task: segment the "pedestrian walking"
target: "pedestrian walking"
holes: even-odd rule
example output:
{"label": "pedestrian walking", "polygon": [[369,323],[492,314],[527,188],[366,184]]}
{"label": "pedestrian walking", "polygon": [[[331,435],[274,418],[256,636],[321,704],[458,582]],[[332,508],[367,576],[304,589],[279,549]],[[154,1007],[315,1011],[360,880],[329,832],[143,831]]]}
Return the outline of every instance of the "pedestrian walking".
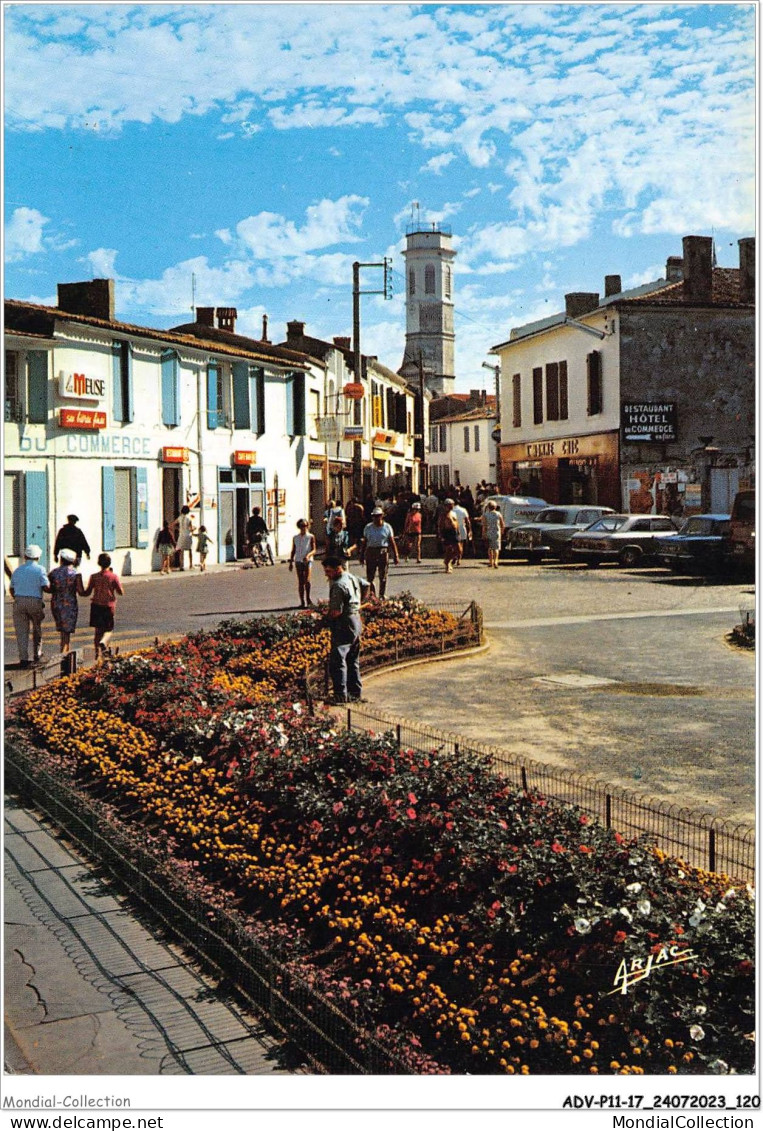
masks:
{"label": "pedestrian walking", "polygon": [[30,665],[29,654],[29,634],[31,628],[34,662],[39,662],[44,658],[42,652],[42,623],[45,613],[43,593],[50,592],[48,575],[40,563],[42,551],[38,545],[30,544],[25,548],[24,557],[25,561],[14,570],[10,579],[10,592],[14,602],[13,609],[13,618],[18,648],[20,666],[27,669]]}
{"label": "pedestrian walking", "polygon": [[366,564],[366,575],[368,582],[372,585],[378,570],[379,582],[379,596],[382,600],[385,596],[390,552],[392,553],[395,564],[399,564],[399,555],[392,527],[384,519],[384,512],[381,506],[374,508],[372,515],[372,520],[364,529],[359,556],[360,562]]}
{"label": "pedestrian walking", "polygon": [[455,504],[452,498],[446,498],[443,503],[442,512],[439,523],[438,531],[443,550],[443,561],[446,573],[452,573],[454,564],[458,559],[458,520],[453,512]]}
{"label": "pedestrian walking", "polygon": [[464,555],[465,548],[472,539],[472,527],[470,518],[467,509],[459,503],[456,503],[452,509],[452,513],[456,518],[458,526],[458,554],[455,565],[459,567]]}
{"label": "pedestrian walking", "polygon": [[90,547],[82,530],[77,526],[79,519],[77,515],[71,513],[67,518],[67,522],[59,530],[56,536],[53,552],[54,559],[59,559],[61,549],[70,549],[75,551],[76,559],[74,564],[79,568],[83,554],[90,560]]}
{"label": "pedestrian walking", "polygon": [[160,571],[162,574],[169,575],[171,571],[171,559],[176,549],[176,539],[169,526],[169,522],[165,520],[162,528],[158,533],[156,539],[156,550],[161,558],[161,567]]}
{"label": "pedestrian walking", "polygon": [[491,500],[485,504],[485,508],[482,518],[483,533],[488,547],[488,568],[498,568],[498,561],[505,524],[502,516],[495,503]]}
{"label": "pedestrian walking", "polygon": [[363,505],[354,495],[349,501],[345,509],[347,529],[351,543],[359,544],[362,537],[366,521],[365,513]]}
{"label": "pedestrian walking", "polygon": [[78,597],[85,595],[82,578],[75,566],[76,554],[73,549],[63,548],[59,555],[59,565],[48,573],[51,596],[51,612],[60,635],[61,655],[69,654],[70,649],[70,639],[76,629],[78,618]]}
{"label": "pedestrian walking", "polygon": [[360,700],[362,692],[362,685],[359,659],[362,630],[360,611],[364,602],[365,592],[370,588],[367,582],[349,573],[342,558],[328,556],[323,562],[324,572],[330,585],[327,618],[331,639],[328,667],[332,683],[334,703],[343,703]]}
{"label": "pedestrian walking", "polygon": [[179,569],[184,571],[184,555],[187,550],[189,557],[189,568],[193,569],[193,536],[195,532],[193,517],[188,506],[184,505],[176,521],[177,535],[177,549],[179,553]]}
{"label": "pedestrian walking", "polygon": [[289,562],[289,570],[292,571],[296,566],[300,604],[302,608],[313,605],[311,598],[311,568],[316,549],[315,537],[308,529],[307,520],[301,519],[297,522],[298,532],[293,538],[292,547]]}
{"label": "pedestrian walking", "polygon": [[357,545],[351,542],[348,530],[343,528],[341,517],[337,515],[334,519],[332,531],[328,534],[325,554],[325,558],[334,557],[347,561],[355,550]]}
{"label": "pedestrian walking", "polygon": [[324,520],[325,530],[327,537],[333,529],[334,522],[335,518],[340,517],[343,528],[346,524],[346,517],[344,508],[333,498],[328,501],[324,514]]}
{"label": "pedestrian walking", "polygon": [[212,539],[207,533],[205,525],[200,525],[197,536],[197,553],[199,554],[200,572],[206,572],[206,560],[208,555],[209,547],[212,543]]}
{"label": "pedestrian walking", "polygon": [[413,502],[406,516],[403,533],[405,561],[407,562],[411,552],[415,552],[417,565],[421,563],[422,523],[422,508],[420,502]]}
{"label": "pedestrian walking", "polygon": [[124,595],[119,577],[111,570],[111,556],[106,553],[101,553],[97,560],[100,572],[92,574],[82,596],[91,596],[90,625],[94,630],[94,645],[96,661],[108,651],[108,642],[114,629],[114,619],[117,595]]}

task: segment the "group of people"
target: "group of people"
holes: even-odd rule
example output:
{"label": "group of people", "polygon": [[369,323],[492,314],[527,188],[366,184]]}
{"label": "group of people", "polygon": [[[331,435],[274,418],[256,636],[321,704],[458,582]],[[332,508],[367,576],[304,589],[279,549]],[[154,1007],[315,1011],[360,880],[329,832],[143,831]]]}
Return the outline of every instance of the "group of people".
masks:
{"label": "group of people", "polygon": [[179,554],[179,570],[185,570],[185,554],[188,553],[189,569],[193,569],[193,541],[196,537],[196,549],[199,556],[199,567],[201,572],[206,572],[206,561],[212,540],[203,524],[196,529],[193,516],[189,506],[184,505],[173,523],[166,519],[156,537],[155,548],[161,559],[160,573],[170,575],[172,560],[176,553]]}
{"label": "group of people", "polygon": [[[103,553],[98,556],[98,572],[93,573],[85,587],[79,569],[83,555],[90,559],[90,547],[78,524],[79,518],[72,513],[57,534],[54,546],[54,557],[58,564],[48,571],[41,563],[42,549],[36,544],[29,544],[24,551],[24,561],[10,575],[10,592],[13,599],[13,617],[21,668],[27,668],[44,660],[42,649],[42,625],[45,615],[44,594],[50,594],[51,612],[60,636],[60,651],[63,656],[70,652],[72,636],[76,630],[79,612],[78,598],[91,597],[90,625],[94,630],[94,644],[96,659],[108,651],[108,643],[114,628],[114,616],[117,596],[124,594],[120,580],[112,569],[110,555]],[[31,633],[32,657],[28,654]]]}

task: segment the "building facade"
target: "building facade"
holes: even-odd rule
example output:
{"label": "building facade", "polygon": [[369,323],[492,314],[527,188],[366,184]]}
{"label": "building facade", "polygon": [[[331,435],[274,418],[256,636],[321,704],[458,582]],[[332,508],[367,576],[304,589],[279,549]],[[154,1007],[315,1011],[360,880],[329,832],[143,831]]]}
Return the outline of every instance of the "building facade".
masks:
{"label": "building facade", "polygon": [[755,363],[755,300],[754,239],[740,240],[740,268],[714,268],[712,239],[692,236],[683,240],[683,256],[668,259],[665,279],[623,292],[619,276],[606,276],[604,299],[596,293],[567,294],[564,312],[512,330],[510,338],[490,351],[500,357],[501,433],[499,481],[503,490],[535,495],[557,503],[597,503],[630,512],[696,513],[701,510],[728,511],[735,492],[754,481]]}
{"label": "building facade", "polygon": [[497,443],[495,437],[497,422],[496,399],[478,390],[474,390],[469,394],[456,394],[436,399],[431,406],[428,463],[430,484],[436,488],[452,485],[473,487],[480,482],[497,483]]}
{"label": "building facade", "polygon": [[89,283],[60,285],[56,308],[7,300],[5,307],[5,509],[4,546],[6,557],[15,563],[29,541],[42,545],[44,562],[49,563],[55,534],[69,513],[75,513],[95,555],[107,550],[122,575],[148,573],[160,566],[154,540],[165,519],[173,523],[183,505],[190,505],[197,525],[204,524],[213,540],[211,559],[226,563],[244,555],[245,523],[253,505],[259,505],[273,533],[276,551],[284,552],[298,518],[307,511],[308,458],[307,409],[313,389],[324,390],[325,372],[303,355],[235,335],[235,310],[218,310],[218,326],[213,325],[210,310],[200,311],[196,322],[174,330],[158,330],[124,323],[115,319],[113,280],[94,280]]}
{"label": "building facade", "polygon": [[452,232],[441,225],[414,224],[408,228],[404,253],[406,282],[406,342],[403,362],[399,372],[412,385],[417,384],[422,367],[426,389],[438,396],[452,391],[455,380],[455,353],[453,264],[456,254],[452,247]]}

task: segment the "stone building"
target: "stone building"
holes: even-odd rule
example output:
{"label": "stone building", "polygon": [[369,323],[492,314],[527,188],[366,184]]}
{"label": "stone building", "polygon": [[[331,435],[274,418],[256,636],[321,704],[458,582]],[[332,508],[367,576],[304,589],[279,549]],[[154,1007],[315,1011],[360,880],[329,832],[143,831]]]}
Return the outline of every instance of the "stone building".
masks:
{"label": "stone building", "polygon": [[408,226],[404,253],[406,280],[406,341],[404,357],[399,373],[414,387],[418,386],[420,369],[423,364],[425,386],[432,394],[439,396],[452,391],[455,381],[455,354],[453,264],[456,254],[452,247],[452,233],[450,229],[436,224],[415,223]]}
{"label": "stone building", "polygon": [[565,310],[546,319],[512,329],[510,337],[490,350],[500,358],[501,418],[500,483],[503,490],[519,491],[561,503],[597,503],[632,512],[728,511],[735,492],[754,480],[755,374],[755,244],[752,238],[739,240],[740,267],[716,268],[712,238],[688,235],[683,241],[683,257],[669,257],[664,279],[623,292],[619,275],[606,276],[603,300],[597,292],[565,295]]}

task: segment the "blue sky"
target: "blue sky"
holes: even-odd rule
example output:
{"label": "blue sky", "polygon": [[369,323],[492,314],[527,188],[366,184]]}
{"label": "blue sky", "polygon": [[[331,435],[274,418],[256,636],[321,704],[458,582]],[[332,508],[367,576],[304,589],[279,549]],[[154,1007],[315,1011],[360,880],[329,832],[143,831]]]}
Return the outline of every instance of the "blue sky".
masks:
{"label": "blue sky", "polygon": [[396,370],[402,361],[405,327],[401,249],[411,216],[452,226],[457,253],[455,278],[457,389],[491,387],[481,363],[512,327],[559,310],[566,291],[603,291],[604,274],[621,274],[625,286],[661,277],[667,256],[680,254],[683,234],[713,234],[721,267],[738,264],[737,239],[754,233],[755,10],[753,4],[288,4],[66,5],[21,3],[4,7],[6,297],[52,303],[58,282],[112,275],[117,280],[117,317],[163,328],[189,320],[194,275],[197,305],[236,305],[239,331],[259,337],[263,312],[269,315],[271,340],[283,340],[286,320],[301,319],[320,338],[351,334],[352,262],[394,258],[396,296],[363,298],[362,348]]}

